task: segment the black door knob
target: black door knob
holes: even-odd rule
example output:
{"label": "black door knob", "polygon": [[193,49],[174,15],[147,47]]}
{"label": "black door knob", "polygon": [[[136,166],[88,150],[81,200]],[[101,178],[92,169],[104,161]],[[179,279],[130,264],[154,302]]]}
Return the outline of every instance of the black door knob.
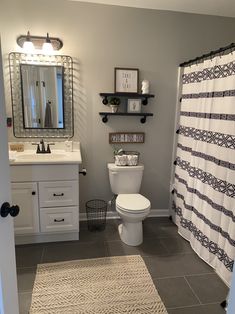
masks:
{"label": "black door knob", "polygon": [[2,204],[0,211],[0,216],[3,217],[7,217],[9,213],[12,217],[16,217],[19,213],[20,209],[18,205],[9,206],[11,205],[7,202],[6,202]]}

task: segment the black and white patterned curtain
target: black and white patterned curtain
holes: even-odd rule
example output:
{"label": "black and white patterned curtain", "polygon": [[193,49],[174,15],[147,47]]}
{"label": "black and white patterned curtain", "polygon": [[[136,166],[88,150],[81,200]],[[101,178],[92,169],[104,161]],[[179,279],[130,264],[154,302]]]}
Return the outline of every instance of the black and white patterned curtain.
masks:
{"label": "black and white patterned curtain", "polygon": [[235,52],[222,56],[217,56],[201,63],[183,68],[182,80],[182,99],[181,103],[175,167],[173,207],[180,234],[189,241],[192,247],[200,257],[213,267],[219,275],[228,285],[230,284],[235,255]]}

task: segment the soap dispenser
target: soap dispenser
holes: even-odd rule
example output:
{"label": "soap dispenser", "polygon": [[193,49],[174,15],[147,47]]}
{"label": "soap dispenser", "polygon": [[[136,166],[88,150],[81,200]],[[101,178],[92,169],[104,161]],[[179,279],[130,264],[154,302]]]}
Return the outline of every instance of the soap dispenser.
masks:
{"label": "soap dispenser", "polygon": [[70,139],[69,141],[69,137],[65,142],[65,151],[68,152],[72,152],[73,150],[73,143]]}

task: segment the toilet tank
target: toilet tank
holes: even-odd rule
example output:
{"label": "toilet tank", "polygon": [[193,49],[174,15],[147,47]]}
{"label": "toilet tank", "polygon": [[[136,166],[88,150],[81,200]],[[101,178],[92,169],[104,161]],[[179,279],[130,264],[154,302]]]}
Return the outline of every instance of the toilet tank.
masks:
{"label": "toilet tank", "polygon": [[140,188],[143,174],[144,166],[145,165],[131,166],[117,166],[113,163],[108,163],[109,177],[112,192],[117,195],[120,194],[128,194],[139,193]]}

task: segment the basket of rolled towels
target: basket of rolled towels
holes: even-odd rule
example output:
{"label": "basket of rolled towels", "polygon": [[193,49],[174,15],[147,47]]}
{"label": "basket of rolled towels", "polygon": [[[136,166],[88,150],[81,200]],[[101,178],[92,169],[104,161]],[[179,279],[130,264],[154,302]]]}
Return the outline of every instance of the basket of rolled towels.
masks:
{"label": "basket of rolled towels", "polygon": [[140,153],[136,151],[128,151],[120,150],[114,154],[115,164],[115,165],[120,166],[137,166],[139,162],[139,157]]}

